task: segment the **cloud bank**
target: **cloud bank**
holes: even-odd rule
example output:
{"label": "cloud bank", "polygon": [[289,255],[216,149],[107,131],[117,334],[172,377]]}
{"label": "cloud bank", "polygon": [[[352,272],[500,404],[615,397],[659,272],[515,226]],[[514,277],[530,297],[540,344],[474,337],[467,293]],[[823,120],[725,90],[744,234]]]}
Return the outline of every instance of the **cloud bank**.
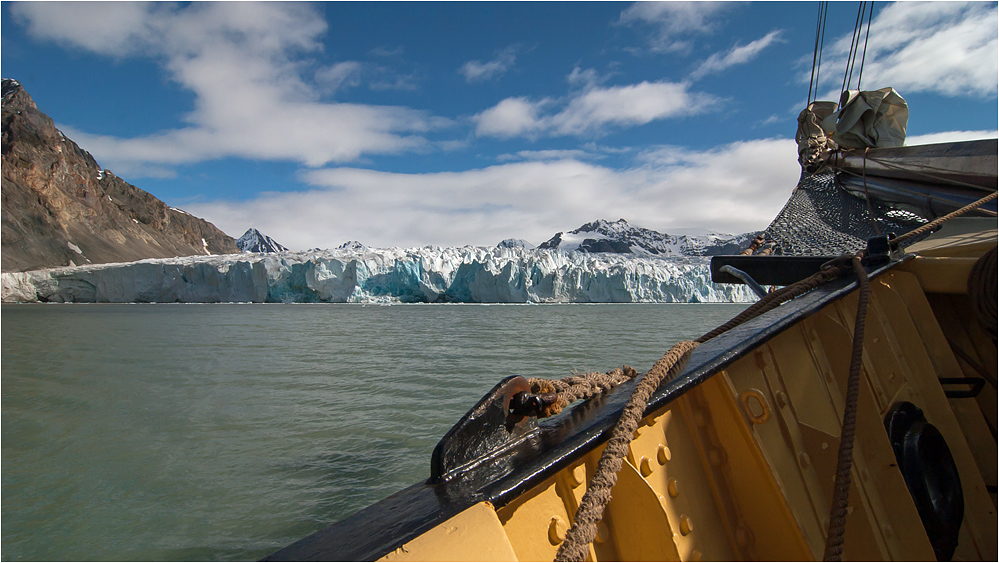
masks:
{"label": "cloud bank", "polygon": [[765,139],[731,144],[711,151],[692,151],[675,147],[656,147],[642,152],[632,168],[614,169],[580,161],[574,153],[520,154],[529,160],[458,172],[403,174],[348,167],[324,168],[305,172],[302,177],[314,189],[292,193],[270,193],[246,202],[220,201],[187,205],[186,210],[208,219],[227,232],[241,232],[252,225],[292,248],[334,247],[353,238],[371,246],[396,246],[494,244],[509,237],[522,238],[536,244],[550,238],[556,230],[572,229],[597,218],[625,218],[634,224],[664,231],[681,227],[698,227],[733,232],[764,229],[786,201],[799,176],[793,139]]}

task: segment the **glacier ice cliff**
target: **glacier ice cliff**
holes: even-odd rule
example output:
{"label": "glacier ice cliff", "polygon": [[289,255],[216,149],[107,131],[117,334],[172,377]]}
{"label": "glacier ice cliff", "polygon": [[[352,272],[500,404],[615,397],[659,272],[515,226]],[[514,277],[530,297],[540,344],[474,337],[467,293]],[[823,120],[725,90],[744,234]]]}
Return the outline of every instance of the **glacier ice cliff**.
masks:
{"label": "glacier ice cliff", "polygon": [[359,245],[331,250],[153,259],[127,263],[91,265],[1,274],[3,302],[175,302],[396,303],[431,302],[500,303],[752,302],[757,298],[746,286],[712,284],[708,258],[586,253],[516,247],[439,247],[371,249]]}

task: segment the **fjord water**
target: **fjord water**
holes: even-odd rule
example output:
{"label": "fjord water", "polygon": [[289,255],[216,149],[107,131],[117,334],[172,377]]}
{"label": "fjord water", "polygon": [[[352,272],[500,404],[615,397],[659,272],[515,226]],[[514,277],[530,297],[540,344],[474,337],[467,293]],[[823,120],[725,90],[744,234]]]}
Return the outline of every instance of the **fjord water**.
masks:
{"label": "fjord water", "polygon": [[699,336],[745,309],[741,304],[513,305],[4,305],[2,309],[2,556],[4,560],[254,560],[427,477],[432,448],[449,427],[501,378],[511,374],[559,378],[575,371],[606,371],[626,363],[645,371],[676,341]]}

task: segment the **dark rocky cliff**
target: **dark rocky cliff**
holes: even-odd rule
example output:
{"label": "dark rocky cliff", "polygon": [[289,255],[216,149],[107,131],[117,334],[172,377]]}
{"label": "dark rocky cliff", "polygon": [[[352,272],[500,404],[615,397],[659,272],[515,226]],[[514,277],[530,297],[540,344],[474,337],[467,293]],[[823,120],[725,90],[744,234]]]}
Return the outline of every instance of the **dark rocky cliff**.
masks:
{"label": "dark rocky cliff", "polygon": [[38,110],[32,99],[17,81],[5,79],[2,83],[2,237],[2,271],[20,271],[74,264],[124,262],[142,259],[193,255],[240,253],[234,240],[207,221],[170,207],[152,195],[128,183],[100,167],[94,158],[71,140],[64,137],[48,116]]}

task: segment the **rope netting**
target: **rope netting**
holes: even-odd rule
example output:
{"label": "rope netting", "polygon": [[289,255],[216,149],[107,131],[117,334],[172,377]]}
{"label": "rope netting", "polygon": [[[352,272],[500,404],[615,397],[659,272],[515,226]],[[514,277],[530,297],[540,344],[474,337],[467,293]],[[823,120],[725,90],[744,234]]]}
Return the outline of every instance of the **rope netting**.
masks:
{"label": "rope netting", "polygon": [[808,256],[828,256],[854,253],[865,247],[868,238],[884,233],[905,233],[927,223],[927,219],[913,213],[893,208],[877,201],[869,201],[853,195],[840,185],[834,173],[804,174],[785,206],[767,228],[763,235],[766,240],[776,243],[772,254]]}

